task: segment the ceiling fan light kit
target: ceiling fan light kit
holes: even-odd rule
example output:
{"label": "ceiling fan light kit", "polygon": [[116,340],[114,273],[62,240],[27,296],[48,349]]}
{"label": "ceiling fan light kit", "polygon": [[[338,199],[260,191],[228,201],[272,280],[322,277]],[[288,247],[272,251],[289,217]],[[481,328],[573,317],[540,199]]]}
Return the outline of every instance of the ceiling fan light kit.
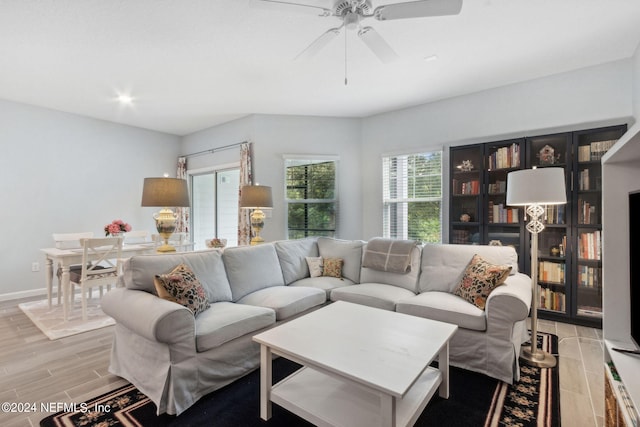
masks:
{"label": "ceiling fan light kit", "polygon": [[392,62],[399,57],[393,49],[372,26],[361,26],[364,19],[373,18],[379,21],[439,16],[456,15],[460,13],[462,6],[462,0],[423,0],[381,5],[373,9],[371,0],[334,0],[333,8],[331,9],[288,1],[272,0],[256,0],[263,4],[269,4],[277,8],[296,10],[303,12],[311,11],[321,17],[336,17],[342,21],[342,25],[327,31],[315,40],[296,57],[296,59],[306,59],[314,56],[339,34],[343,26],[348,30],[358,30],[357,34],[367,47],[384,63]]}

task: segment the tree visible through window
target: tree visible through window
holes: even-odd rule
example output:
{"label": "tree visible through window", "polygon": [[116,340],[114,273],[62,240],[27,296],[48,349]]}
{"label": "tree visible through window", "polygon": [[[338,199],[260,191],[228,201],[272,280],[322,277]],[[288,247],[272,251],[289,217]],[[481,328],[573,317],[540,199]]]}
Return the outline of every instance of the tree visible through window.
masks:
{"label": "tree visible through window", "polygon": [[336,181],[337,160],[285,159],[286,179],[286,191],[288,238],[293,239],[311,236],[327,236],[334,237],[336,233],[338,212],[337,206]]}
{"label": "tree visible through window", "polygon": [[388,238],[409,239],[433,243],[441,242],[442,165],[442,151],[383,157],[383,235]]}

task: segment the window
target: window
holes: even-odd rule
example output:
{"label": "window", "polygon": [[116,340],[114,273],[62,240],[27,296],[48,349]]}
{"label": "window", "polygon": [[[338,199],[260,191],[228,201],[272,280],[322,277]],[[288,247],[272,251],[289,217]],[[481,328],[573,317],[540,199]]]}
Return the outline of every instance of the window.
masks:
{"label": "window", "polygon": [[438,151],[415,154],[383,157],[383,235],[388,238],[411,239],[423,242],[437,243],[441,242],[442,164],[442,150]]}
{"label": "window", "polygon": [[336,185],[337,159],[312,159],[286,158],[285,163],[285,182],[286,188],[285,201],[287,205],[287,220],[288,238],[293,239],[311,236],[324,236],[335,237],[337,229],[338,207]]}
{"label": "window", "polygon": [[205,249],[205,240],[215,238],[227,239],[227,246],[237,246],[238,208],[239,182],[239,168],[234,168],[199,172],[190,172],[192,205],[190,213],[191,227],[195,249]]}

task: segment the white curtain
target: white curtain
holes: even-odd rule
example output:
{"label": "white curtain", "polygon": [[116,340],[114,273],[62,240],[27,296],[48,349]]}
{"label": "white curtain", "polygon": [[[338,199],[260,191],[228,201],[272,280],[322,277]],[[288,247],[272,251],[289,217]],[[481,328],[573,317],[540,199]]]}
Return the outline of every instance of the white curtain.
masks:
{"label": "white curtain", "polygon": [[[188,241],[189,225],[189,207],[178,207],[176,211],[177,215],[177,221],[176,232],[182,232],[187,233],[187,239]],[[180,179],[187,179],[187,161],[186,157],[179,157],[178,160],[176,177]]]}
{"label": "white curtain", "polygon": [[[240,167],[239,200],[241,190],[244,185],[251,185],[253,180],[252,161],[252,143],[248,142],[240,145]],[[239,208],[238,213],[238,245],[241,246],[250,244],[251,236],[250,211],[251,210]]]}

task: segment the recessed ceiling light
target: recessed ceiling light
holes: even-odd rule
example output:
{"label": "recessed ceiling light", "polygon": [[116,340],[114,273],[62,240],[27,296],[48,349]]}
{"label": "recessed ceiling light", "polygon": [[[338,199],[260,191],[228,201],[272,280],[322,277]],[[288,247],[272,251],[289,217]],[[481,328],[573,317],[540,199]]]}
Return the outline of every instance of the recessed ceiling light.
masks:
{"label": "recessed ceiling light", "polygon": [[127,94],[119,94],[117,98],[117,99],[120,104],[127,105],[131,105],[133,102],[133,97]]}
{"label": "recessed ceiling light", "polygon": [[429,62],[438,60],[438,56],[434,54],[432,55],[430,55],[423,58],[425,62]]}

